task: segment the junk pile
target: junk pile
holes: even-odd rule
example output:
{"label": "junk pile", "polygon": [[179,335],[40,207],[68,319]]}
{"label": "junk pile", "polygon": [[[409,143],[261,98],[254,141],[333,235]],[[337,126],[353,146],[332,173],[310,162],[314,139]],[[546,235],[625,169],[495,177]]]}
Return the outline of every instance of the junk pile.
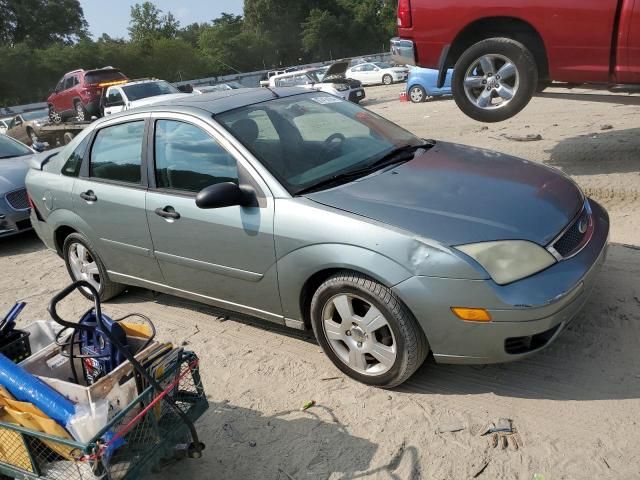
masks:
{"label": "junk pile", "polygon": [[[199,441],[194,422],[208,407],[200,376],[197,355],[181,348],[155,340],[155,329],[150,319],[139,314],[131,314],[119,319],[112,319],[102,313],[98,294],[88,282],[76,282],[55,296],[48,307],[53,321],[36,321],[22,329],[16,329],[16,319],[24,308],[24,303],[17,303],[0,323],[0,473],[16,477],[82,479],[119,479],[140,478],[160,461],[182,451],[192,458],[200,458],[204,445]],[[77,288],[86,289],[94,298],[94,307],[87,311],[77,323],[61,319],[57,311],[57,304]]]}

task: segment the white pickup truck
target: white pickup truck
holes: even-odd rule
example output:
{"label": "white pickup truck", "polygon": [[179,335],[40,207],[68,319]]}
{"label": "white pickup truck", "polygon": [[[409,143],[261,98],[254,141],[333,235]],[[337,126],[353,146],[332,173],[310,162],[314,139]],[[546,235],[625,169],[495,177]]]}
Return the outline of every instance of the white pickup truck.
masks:
{"label": "white pickup truck", "polygon": [[150,79],[144,79],[117,85],[110,86],[105,93],[104,102],[104,114],[105,116],[138,107],[149,105],[157,102],[193,95],[190,93],[184,93],[164,80]]}

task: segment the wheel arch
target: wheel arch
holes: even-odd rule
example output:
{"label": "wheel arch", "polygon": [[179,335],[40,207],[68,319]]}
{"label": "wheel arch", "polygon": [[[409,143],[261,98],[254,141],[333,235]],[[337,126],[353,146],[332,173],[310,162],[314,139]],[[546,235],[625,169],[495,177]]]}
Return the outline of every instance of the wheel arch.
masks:
{"label": "wheel arch", "polygon": [[453,68],[463,52],[476,43],[490,38],[505,37],[520,42],[530,50],[534,57],[538,69],[540,81],[549,80],[549,62],[547,50],[543,38],[535,27],[526,21],[515,17],[493,17],[481,18],[473,22],[460,31],[451,45],[443,66],[446,69]]}
{"label": "wheel arch", "polygon": [[76,229],[67,225],[59,225],[54,231],[54,242],[58,255],[63,256],[63,248],[66,238],[70,235],[74,233],[79,233]]}
{"label": "wheel arch", "polygon": [[281,298],[284,316],[288,319],[302,321],[309,327],[309,309],[311,298],[319,286],[334,273],[345,270],[352,271],[366,276],[390,288],[412,276],[411,272],[395,261],[381,254],[362,247],[340,244],[318,244],[304,247],[288,254],[278,260],[278,275]]}

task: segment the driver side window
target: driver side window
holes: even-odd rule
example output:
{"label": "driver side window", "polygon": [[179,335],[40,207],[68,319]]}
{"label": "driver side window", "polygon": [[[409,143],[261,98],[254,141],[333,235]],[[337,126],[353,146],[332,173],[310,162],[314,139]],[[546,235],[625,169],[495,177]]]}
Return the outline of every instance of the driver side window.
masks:
{"label": "driver side window", "polygon": [[196,193],[208,186],[225,182],[232,182],[238,184],[238,172],[236,160],[207,133],[197,126],[180,121],[170,120],[157,120],[155,130],[155,175],[157,188],[183,191]]}
{"label": "driver side window", "polygon": [[106,102],[107,105],[112,105],[118,102],[122,102],[123,101],[122,96],[119,90],[115,89],[111,89],[113,90],[110,90],[107,97]]}

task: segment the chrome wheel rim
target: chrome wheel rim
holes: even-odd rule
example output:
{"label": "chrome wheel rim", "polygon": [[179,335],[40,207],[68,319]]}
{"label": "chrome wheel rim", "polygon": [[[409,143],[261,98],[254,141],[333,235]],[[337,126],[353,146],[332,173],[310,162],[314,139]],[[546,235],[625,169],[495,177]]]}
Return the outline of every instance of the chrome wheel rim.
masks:
{"label": "chrome wheel rim", "polygon": [[369,376],[379,376],[389,371],[395,363],[397,358],[397,344],[388,321],[379,309],[363,298],[353,294],[338,294],[327,301],[322,312],[322,320],[323,332],[332,350],[340,360],[344,364],[357,373]]}
{"label": "chrome wheel rim", "polygon": [[85,117],[83,108],[81,104],[79,102],[76,106],[77,117],[78,121],[84,121]]}
{"label": "chrome wheel rim", "polygon": [[421,103],[424,98],[423,92],[421,88],[417,87],[413,87],[410,91],[409,93],[411,100],[415,103]]}
{"label": "chrome wheel rim", "polygon": [[52,122],[56,123],[60,123],[61,122],[61,118],[57,111],[54,109],[50,109],[49,116]]}
{"label": "chrome wheel rim", "polygon": [[386,85],[391,85],[393,81],[392,77],[388,75],[385,75],[383,78],[383,83]]}
{"label": "chrome wheel rim", "polygon": [[[69,264],[75,281],[82,280],[86,281],[99,292],[101,281],[98,267],[96,261],[92,256],[90,251],[82,244],[77,242],[75,242],[70,245],[68,253]],[[88,292],[88,289],[84,289]]]}
{"label": "chrome wheel rim", "polygon": [[494,110],[506,107],[516,95],[520,86],[518,69],[510,59],[502,55],[496,54],[487,54],[472,62],[464,77],[464,89],[467,97],[475,106],[484,110]]}

